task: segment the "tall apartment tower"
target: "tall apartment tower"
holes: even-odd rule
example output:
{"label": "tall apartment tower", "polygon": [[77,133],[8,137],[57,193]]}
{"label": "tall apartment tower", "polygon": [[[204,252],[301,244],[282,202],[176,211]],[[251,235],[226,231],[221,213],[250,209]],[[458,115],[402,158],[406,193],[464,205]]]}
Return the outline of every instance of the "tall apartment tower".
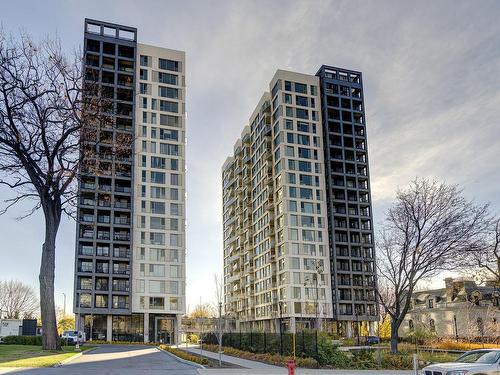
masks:
{"label": "tall apartment tower", "polygon": [[[377,317],[375,302],[369,301],[366,292],[374,290],[375,275],[373,269],[368,274],[367,263],[374,262],[372,245],[370,261],[363,261],[361,253],[349,255],[347,268],[342,262],[344,274],[337,271],[342,258],[334,255],[341,242],[334,242],[335,234],[329,221],[336,219],[332,216],[331,183],[334,173],[331,168],[330,151],[330,115],[325,88],[330,79],[322,75],[324,66],[317,76],[278,70],[254,111],[234,147],[233,153],[222,166],[223,193],[224,284],[226,314],[235,318],[241,330],[295,331],[305,328],[336,330],[351,336],[363,321],[371,330]],[[368,185],[366,185],[368,203],[357,204],[358,237],[371,241],[371,222]],[[352,121],[358,120],[358,108],[350,107],[352,112],[351,131],[358,131],[357,126]],[[349,277],[350,295],[339,281],[345,275]],[[357,72],[359,81],[351,84],[361,91],[361,75]],[[344,203],[346,216],[350,209],[346,192]],[[346,244],[348,250],[367,247],[358,242],[358,247]],[[367,162],[365,168],[366,175],[358,178],[368,183]],[[363,289],[356,286],[361,276]],[[365,200],[364,190],[360,187],[359,193]],[[369,225],[370,230],[361,229],[363,225]],[[352,230],[353,241],[357,239]],[[351,219],[354,226],[354,212]],[[349,204],[353,202],[351,194]],[[363,266],[358,269],[358,262]]]}
{"label": "tall apartment tower", "polygon": [[93,157],[80,171],[75,265],[74,308],[79,329],[85,331],[88,339],[177,342],[181,317],[185,311],[185,52],[178,51],[137,43],[137,28],[86,19],[84,33],[84,58],[85,80],[98,90],[86,90],[85,95],[100,95],[100,100],[113,104],[108,120],[86,126],[97,128],[96,138],[83,146]]}
{"label": "tall apartment tower", "polygon": [[320,79],[324,145],[329,231],[329,247],[333,296],[333,319],[338,322],[339,333],[352,336],[359,328],[358,322],[365,322],[369,330],[374,328],[374,322],[379,321],[376,300],[376,276],[373,227],[367,145],[362,76],[361,72],[327,66],[322,66],[316,74]]}

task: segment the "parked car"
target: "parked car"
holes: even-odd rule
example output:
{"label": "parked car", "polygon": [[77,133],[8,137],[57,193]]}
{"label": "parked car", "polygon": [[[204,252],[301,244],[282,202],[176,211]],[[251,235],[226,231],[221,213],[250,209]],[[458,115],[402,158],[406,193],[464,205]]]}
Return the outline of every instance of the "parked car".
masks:
{"label": "parked car", "polygon": [[421,372],[422,375],[495,375],[500,374],[500,349],[481,349],[479,350],[473,350],[465,353],[453,362],[435,364],[425,367]]}
{"label": "parked car", "polygon": [[366,339],[366,343],[367,345],[371,345],[380,344],[380,338],[376,336],[367,336]]}
{"label": "parked car", "polygon": [[83,344],[85,341],[85,336],[83,332],[82,332],[67,330],[68,331],[64,331],[61,337],[66,341],[68,345],[76,345],[76,343]]}

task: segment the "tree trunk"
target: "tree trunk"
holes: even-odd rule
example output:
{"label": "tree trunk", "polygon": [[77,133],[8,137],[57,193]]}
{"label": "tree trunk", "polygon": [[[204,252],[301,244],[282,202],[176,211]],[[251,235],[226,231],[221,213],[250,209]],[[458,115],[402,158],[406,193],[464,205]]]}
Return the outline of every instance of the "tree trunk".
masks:
{"label": "tree trunk", "polygon": [[42,349],[47,350],[57,350],[61,349],[60,341],[58,336],[54,296],[55,264],[55,247],[56,237],[60,221],[60,213],[57,213],[57,208],[51,206],[57,206],[49,203],[49,207],[45,210],[45,241],[42,247],[42,256],[39,276],[40,292],[40,302],[42,326]]}
{"label": "tree trunk", "polygon": [[398,341],[399,337],[398,333],[399,325],[396,318],[391,317],[391,337],[390,342],[391,352],[395,354],[398,352]]}

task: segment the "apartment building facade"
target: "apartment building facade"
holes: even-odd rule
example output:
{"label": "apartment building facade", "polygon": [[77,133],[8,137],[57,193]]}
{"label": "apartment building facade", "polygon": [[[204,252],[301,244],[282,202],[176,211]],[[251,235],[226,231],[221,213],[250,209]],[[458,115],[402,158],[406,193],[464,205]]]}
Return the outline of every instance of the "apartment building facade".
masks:
{"label": "apartment building facade", "polygon": [[185,312],[185,57],[184,52],[137,43],[137,28],[86,19],[84,34],[84,58],[85,80],[98,90],[86,90],[83,95],[95,95],[112,106],[106,121],[86,125],[96,130],[96,137],[83,145],[82,152],[91,153],[90,162],[85,164],[80,171],[77,216],[74,297],[74,309],[79,329],[85,330],[88,339],[176,342],[179,334],[180,318]]}
{"label": "apartment building facade", "polygon": [[[317,76],[278,70],[270,83],[268,92],[263,95],[234,147],[233,153],[225,162],[222,168],[223,191],[224,269],[225,309],[227,315],[235,319],[242,330],[293,331],[304,328],[335,329],[350,335],[360,326],[356,323],[376,321],[377,311],[366,307],[367,314],[356,314],[340,305],[337,271],[338,263],[332,254],[335,250],[335,234],[330,225],[331,196],[331,176],[329,142],[325,138],[329,131],[329,112],[325,105],[325,77],[320,69]],[[366,306],[366,302],[359,293],[354,293],[360,301],[350,299],[351,309],[360,304]],[[357,269],[346,271],[352,279],[357,277]]]}

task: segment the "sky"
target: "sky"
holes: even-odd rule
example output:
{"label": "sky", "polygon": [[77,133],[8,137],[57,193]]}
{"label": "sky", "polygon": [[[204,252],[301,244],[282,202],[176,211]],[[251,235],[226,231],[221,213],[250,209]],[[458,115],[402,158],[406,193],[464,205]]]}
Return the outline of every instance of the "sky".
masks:
{"label": "sky", "polygon": [[[491,202],[493,212],[500,213],[500,71],[500,2],[495,0],[469,1],[332,1],[326,0],[264,1],[168,1],[19,0],[2,2],[0,21],[5,32],[18,33],[20,27],[36,39],[57,36],[68,54],[80,48],[83,40],[83,21],[85,17],[138,27],[138,42],[187,51],[187,304],[191,310],[199,302],[215,300],[214,274],[222,272],[222,226],[221,167],[262,94],[277,68],[312,74],[323,64],[363,71],[367,129],[375,229],[382,220],[398,188],[403,188],[416,176],[433,178],[461,186],[466,196],[479,202]],[[43,218],[39,214],[19,222],[14,219],[27,208],[21,206],[0,217],[0,279],[19,279],[36,287],[43,239]],[[73,285],[75,222],[66,218],[61,225],[57,241],[56,274],[56,303],[62,307],[64,292],[67,296],[67,311],[71,310]],[[0,189],[0,200],[10,197],[7,189]]]}

